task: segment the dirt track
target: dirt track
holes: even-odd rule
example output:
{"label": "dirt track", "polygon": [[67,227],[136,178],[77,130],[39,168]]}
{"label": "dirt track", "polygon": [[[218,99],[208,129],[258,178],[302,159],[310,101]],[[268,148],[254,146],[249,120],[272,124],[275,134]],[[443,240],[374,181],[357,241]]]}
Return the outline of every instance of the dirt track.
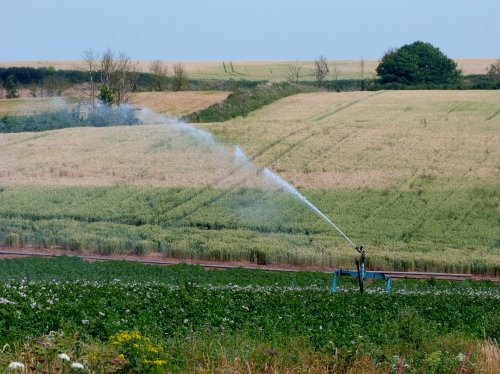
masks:
{"label": "dirt track", "polygon": [[[43,257],[52,258],[60,256],[67,256],[80,258],[85,261],[127,261],[153,265],[166,266],[183,263],[202,266],[207,269],[231,269],[235,268],[256,269],[268,271],[290,272],[303,271],[314,271],[326,273],[333,273],[335,269],[326,267],[312,266],[303,267],[288,265],[258,265],[254,263],[242,261],[222,262],[202,260],[167,258],[163,257],[160,253],[154,253],[147,256],[119,255],[107,256],[91,253],[77,253],[54,249],[50,250],[39,248],[20,248],[16,249],[10,248],[0,247],[0,260],[5,259],[28,257]],[[476,280],[488,280],[496,282],[500,282],[500,277],[486,276],[474,274],[428,273],[430,272],[411,272],[379,271],[394,279],[426,279],[433,278],[443,280],[463,280],[467,279]]]}

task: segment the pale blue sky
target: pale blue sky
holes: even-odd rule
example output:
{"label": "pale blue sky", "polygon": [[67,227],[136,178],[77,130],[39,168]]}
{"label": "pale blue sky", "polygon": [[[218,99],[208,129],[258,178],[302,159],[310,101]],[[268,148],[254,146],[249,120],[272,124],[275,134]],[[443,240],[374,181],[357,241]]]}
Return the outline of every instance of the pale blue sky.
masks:
{"label": "pale blue sky", "polygon": [[122,51],[134,59],[203,60],[269,60],[312,59],[321,54],[330,59],[379,59],[387,49],[420,40],[431,42],[451,57],[500,57],[500,0],[350,0],[310,0],[306,1],[284,0],[181,0],[171,1],[149,0],[0,0],[0,61],[21,60],[80,59],[83,51],[88,48],[100,51],[110,48],[118,52]]}

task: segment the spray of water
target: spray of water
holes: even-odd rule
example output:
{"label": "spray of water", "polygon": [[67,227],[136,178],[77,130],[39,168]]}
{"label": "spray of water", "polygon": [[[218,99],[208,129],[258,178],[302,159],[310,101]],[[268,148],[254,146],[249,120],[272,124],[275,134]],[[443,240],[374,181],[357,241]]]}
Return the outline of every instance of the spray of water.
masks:
{"label": "spray of water", "polygon": [[[261,187],[272,186],[290,194],[296,199],[303,203],[323,219],[337,231],[354,247],[356,246],[331,220],[294,187],[267,168],[261,169],[256,167],[239,146],[235,146],[233,150],[225,144],[218,142],[210,132],[193,126],[172,116],[158,114],[145,107],[135,111],[135,116],[144,124],[164,124],[169,134],[177,143],[182,143],[188,140],[189,147],[202,148],[209,151],[210,158],[217,157],[219,166],[225,170],[222,175],[208,183],[209,186],[221,186],[223,181],[225,186],[239,187],[246,186]],[[56,100],[51,104],[57,108],[64,108],[68,104],[62,100]],[[122,109],[130,111],[131,107],[124,105]],[[226,168],[232,161],[233,167]],[[101,110],[109,109],[106,107]]]}
{"label": "spray of water", "polygon": [[[237,173],[244,176],[244,180],[264,179],[265,183],[260,182],[261,185],[274,185],[279,187],[284,191],[291,194],[295,198],[307,205],[309,208],[323,219],[330,225],[355,248],[357,247],[352,240],[320,210],[296,189],[290,184],[267,168],[259,169],[256,167],[246,155],[238,144],[234,149],[234,169],[230,172],[233,174]],[[205,137],[205,133],[210,135],[210,141],[215,141],[211,135],[203,130],[199,130],[203,133],[197,134]],[[198,130],[192,126],[182,122],[181,126],[188,126],[194,130]]]}
{"label": "spray of water", "polygon": [[147,108],[141,108],[136,114],[137,118],[144,124],[161,124],[168,125],[169,131],[177,131],[185,135],[190,135],[197,139],[210,145],[222,147],[222,144],[218,143],[210,132],[195,127],[172,116],[158,114]]}
{"label": "spray of water", "polygon": [[356,249],[356,246],[349,237],[340,230],[332,221],[313,204],[295,188],[283,179],[265,167],[263,170],[263,175],[270,181],[278,185],[291,194],[296,198],[301,201],[327,222],[336,230]]}
{"label": "spray of water", "polygon": [[234,149],[234,161],[235,167],[242,167],[246,165],[249,165],[251,162],[246,155],[239,145],[236,145]]}

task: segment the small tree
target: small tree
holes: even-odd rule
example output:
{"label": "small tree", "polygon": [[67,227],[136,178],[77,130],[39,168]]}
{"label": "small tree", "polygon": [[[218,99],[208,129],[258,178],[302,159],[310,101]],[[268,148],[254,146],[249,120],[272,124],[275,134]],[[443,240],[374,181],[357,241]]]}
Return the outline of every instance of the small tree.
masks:
{"label": "small tree", "polygon": [[118,105],[124,102],[128,102],[128,95],[133,89],[136,79],[136,75],[137,65],[132,62],[130,58],[121,52],[115,62],[115,67],[112,76],[112,91],[114,95],[114,102]]}
{"label": "small tree", "polygon": [[84,60],[85,68],[89,75],[89,85],[90,90],[89,97],[91,106],[95,106],[95,101],[97,89],[96,74],[99,62],[99,54],[94,52],[92,49],[84,50],[84,54],[83,56]]}
{"label": "small tree", "polygon": [[115,64],[114,60],[115,60],[113,52],[109,48],[102,56],[100,62],[100,75],[101,83],[107,90],[111,91],[112,80],[112,76],[115,68]]}
{"label": "small tree", "polygon": [[152,90],[161,91],[165,90],[167,85],[168,67],[163,64],[160,60],[154,60],[151,64],[149,69],[152,76]]}
{"label": "small tree", "polygon": [[[136,77],[136,69],[137,65],[132,62],[129,57],[122,53],[116,58],[113,52],[109,48],[102,56],[100,63],[100,71],[102,88],[99,97],[108,104],[112,102],[118,105],[127,101],[127,94],[132,91]],[[111,94],[111,102],[109,100]]]}
{"label": "small tree", "polygon": [[328,62],[324,56],[319,56],[319,57],[315,59],[314,64],[313,73],[318,87],[321,87],[323,81],[326,77],[329,72]]}
{"label": "small tree", "polygon": [[19,96],[17,89],[17,85],[15,81],[15,78],[13,74],[12,74],[7,77],[6,86],[6,98],[10,99],[11,98],[18,98]]}
{"label": "small tree", "polygon": [[100,88],[99,99],[104,103],[108,105],[112,105],[113,101],[113,95],[110,89],[104,86]]}
{"label": "small tree", "polygon": [[179,64],[174,65],[174,70],[173,83],[172,81],[174,91],[180,91],[184,90],[187,86],[187,75],[185,71],[184,67],[181,63],[177,63]]}
{"label": "small tree", "polygon": [[397,83],[406,85],[429,84],[450,84],[457,83],[461,77],[461,73],[457,68],[456,63],[445,55],[437,48],[428,43],[418,41],[395,50],[389,50],[383,57],[381,62],[376,70],[383,83]]}
{"label": "small tree", "polygon": [[287,80],[292,83],[299,83],[299,81],[302,75],[301,73],[303,66],[297,60],[296,62],[292,64],[288,64],[288,67]]}
{"label": "small tree", "polygon": [[3,99],[5,97],[3,84],[0,78],[0,99]]}
{"label": "small tree", "polygon": [[495,63],[492,64],[486,69],[488,77],[493,81],[496,82],[500,81],[500,59],[497,59]]}

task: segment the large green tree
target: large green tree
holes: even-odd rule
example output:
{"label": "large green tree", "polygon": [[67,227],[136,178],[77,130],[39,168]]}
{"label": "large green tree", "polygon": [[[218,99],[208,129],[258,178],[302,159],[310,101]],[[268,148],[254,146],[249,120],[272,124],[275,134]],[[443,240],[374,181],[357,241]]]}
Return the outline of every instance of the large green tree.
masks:
{"label": "large green tree", "polygon": [[461,78],[461,73],[457,68],[456,63],[435,47],[432,44],[420,41],[415,42],[404,46],[398,49],[388,51],[383,57],[381,62],[376,70],[383,83],[397,83],[407,85],[430,84],[451,84],[459,82]]}

